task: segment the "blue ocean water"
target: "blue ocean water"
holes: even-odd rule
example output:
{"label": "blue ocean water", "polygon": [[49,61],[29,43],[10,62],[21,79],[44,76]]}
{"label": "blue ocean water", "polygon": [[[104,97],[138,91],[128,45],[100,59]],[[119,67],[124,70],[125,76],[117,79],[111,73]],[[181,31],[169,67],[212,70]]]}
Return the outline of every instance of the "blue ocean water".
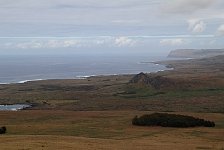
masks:
{"label": "blue ocean water", "polygon": [[165,66],[156,64],[149,62],[167,59],[162,56],[138,55],[104,55],[86,55],[82,54],[76,55],[72,55],[10,55],[0,56],[0,83],[6,83],[4,84],[15,83],[22,83],[26,81],[33,80],[58,79],[70,79],[77,78],[85,76],[100,75],[128,74],[135,74],[141,72],[154,72],[167,69]]}
{"label": "blue ocean water", "polygon": [[15,104],[13,105],[0,105],[0,111],[14,111],[21,110],[32,106],[25,104]]}

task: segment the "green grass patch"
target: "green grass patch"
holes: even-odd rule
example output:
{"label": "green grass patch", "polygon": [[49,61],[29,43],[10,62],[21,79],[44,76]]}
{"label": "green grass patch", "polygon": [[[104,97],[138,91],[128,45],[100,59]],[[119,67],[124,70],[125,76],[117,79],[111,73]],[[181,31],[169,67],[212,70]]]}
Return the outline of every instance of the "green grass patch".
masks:
{"label": "green grass patch", "polygon": [[145,98],[152,97],[165,94],[165,92],[152,89],[153,88],[143,87],[137,87],[129,86],[124,90],[126,91],[115,94],[117,95],[124,98]]}
{"label": "green grass patch", "polygon": [[181,90],[167,90],[163,91],[161,90],[157,90],[147,87],[141,87],[127,86],[125,90],[125,91],[117,93],[116,96],[119,96],[123,98],[146,98],[155,97],[168,99],[173,98],[184,98],[199,97],[204,96],[202,97],[209,96],[223,94],[224,90],[224,88],[213,88],[197,89],[189,90],[191,89]]}
{"label": "green grass patch", "polygon": [[193,97],[210,96],[214,95],[223,94],[224,90],[224,89],[197,89],[193,90],[181,90],[167,91],[166,94],[165,94],[161,96],[172,98],[172,97],[179,98],[188,98]]}

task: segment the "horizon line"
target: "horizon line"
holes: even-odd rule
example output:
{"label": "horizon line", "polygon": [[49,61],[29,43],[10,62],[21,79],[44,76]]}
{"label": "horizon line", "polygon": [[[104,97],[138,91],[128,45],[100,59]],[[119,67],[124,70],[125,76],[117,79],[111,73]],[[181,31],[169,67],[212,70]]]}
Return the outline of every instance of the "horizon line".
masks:
{"label": "horizon line", "polygon": [[64,39],[68,38],[73,39],[83,39],[100,38],[114,38],[119,37],[136,38],[212,38],[216,37],[215,35],[207,34],[205,35],[125,35],[109,36],[103,36],[105,35],[99,36],[0,36],[0,39],[52,39],[50,38],[59,39]]}

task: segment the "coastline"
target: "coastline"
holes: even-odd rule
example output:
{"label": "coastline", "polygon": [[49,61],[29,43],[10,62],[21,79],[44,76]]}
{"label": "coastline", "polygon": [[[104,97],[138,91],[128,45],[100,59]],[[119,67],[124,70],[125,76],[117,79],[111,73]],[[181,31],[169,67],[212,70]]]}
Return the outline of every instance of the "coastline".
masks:
{"label": "coastline", "polygon": [[[82,111],[91,110],[91,111],[98,110],[139,110],[172,111],[177,111],[180,109],[184,111],[197,111],[199,110],[205,112],[209,111],[218,112],[223,112],[223,108],[219,106],[223,103],[220,98],[223,94],[223,71],[216,71],[223,69],[223,56],[219,57],[196,60],[167,61],[155,62],[156,64],[161,63],[169,69],[163,70],[158,70],[155,72],[151,72],[151,77],[164,77],[162,78],[156,78],[156,83],[162,84],[161,89],[157,90],[152,87],[137,86],[128,84],[135,74],[109,75],[90,76],[79,77],[79,79],[72,78],[68,79],[53,79],[37,81],[31,81],[20,84],[0,85],[1,104],[19,104],[24,103],[36,104],[30,109],[34,110],[38,109],[53,110],[78,110]],[[195,96],[199,97],[203,105],[195,105]],[[214,95],[216,98],[218,103],[213,103]],[[164,102],[169,103],[169,107],[165,107]],[[183,107],[186,105],[190,105],[190,107]],[[183,100],[184,96],[188,101]],[[217,97],[217,94],[222,95]],[[175,103],[180,101],[182,103]]]}
{"label": "coastline", "polygon": [[[91,75],[78,75],[73,78],[54,78],[38,79],[22,80],[21,81],[5,83],[0,83],[0,85],[5,85],[18,84],[22,84],[30,82],[42,81],[53,80],[81,80],[86,79],[92,77],[98,77],[115,76],[131,75],[130,76],[140,73],[141,72],[138,72],[134,73],[129,73],[113,74],[107,74]],[[154,73],[166,71],[172,70],[173,69],[166,66],[166,65],[161,63],[161,64],[156,61],[151,61],[153,62],[138,62],[142,64],[142,63],[147,64],[154,64],[156,66],[164,67],[164,69],[158,69],[157,71],[145,72],[143,70],[143,72],[148,74],[150,73]]]}

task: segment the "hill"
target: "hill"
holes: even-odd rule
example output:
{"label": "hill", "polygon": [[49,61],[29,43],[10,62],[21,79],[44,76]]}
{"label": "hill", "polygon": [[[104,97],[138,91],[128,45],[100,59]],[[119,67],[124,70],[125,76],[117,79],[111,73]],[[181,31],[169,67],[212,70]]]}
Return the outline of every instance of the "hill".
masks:
{"label": "hill", "polygon": [[136,84],[140,85],[147,86],[151,87],[155,89],[159,89],[168,87],[172,86],[172,88],[175,84],[175,82],[165,77],[159,76],[151,76],[141,72],[141,73],[138,74],[133,77],[129,82],[129,83]]}

